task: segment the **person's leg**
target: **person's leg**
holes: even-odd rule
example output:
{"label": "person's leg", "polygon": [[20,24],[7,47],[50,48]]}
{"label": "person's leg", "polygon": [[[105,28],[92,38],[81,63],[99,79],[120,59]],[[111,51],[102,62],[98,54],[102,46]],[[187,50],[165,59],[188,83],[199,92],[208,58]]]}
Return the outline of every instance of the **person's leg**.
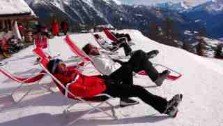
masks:
{"label": "person's leg", "polygon": [[121,39],[121,42],[119,43],[121,43],[119,47],[123,47],[125,55],[127,56],[131,54],[132,50],[131,48],[127,43],[125,39]]}
{"label": "person's leg", "polygon": [[114,97],[137,97],[141,99],[141,100],[147,104],[152,106],[155,109],[161,113],[164,113],[166,109],[167,105],[167,100],[159,96],[155,95],[152,94],[142,87],[137,85],[133,85],[131,86],[127,85],[111,84],[107,84],[107,90],[103,93],[106,93]]}
{"label": "person's leg", "polygon": [[128,41],[131,41],[132,40],[129,34],[125,34],[124,37],[126,37]]}
{"label": "person's leg", "polygon": [[115,33],[115,37],[117,38],[121,38],[121,35],[119,33]]}
{"label": "person's leg", "polygon": [[154,58],[159,52],[158,50],[153,50],[149,52],[147,52],[147,55],[148,59]]}
{"label": "person's leg", "polygon": [[148,59],[148,54],[141,50],[137,50],[139,51],[134,52],[132,56],[128,62],[127,63],[131,65],[129,66],[132,66],[134,72],[139,72],[137,71],[145,70],[145,71],[147,74],[151,79],[157,86],[161,86],[166,77],[169,75],[170,71],[166,70],[165,69],[162,73],[158,73],[158,72],[152,64]]}
{"label": "person's leg", "polygon": [[148,59],[147,55],[144,51],[140,50],[138,50],[134,52],[130,59],[127,63],[131,65],[129,66],[132,66],[134,72],[139,72],[137,71],[145,70],[148,75],[151,79],[153,81],[155,81],[159,76],[159,75],[158,71],[154,68],[152,64]]}
{"label": "person's leg", "polygon": [[[114,85],[129,85],[127,86],[133,85],[133,80],[132,71],[127,67],[129,66],[122,66],[121,68],[114,72],[109,76],[104,77],[104,79],[105,79],[107,83]],[[126,106],[138,104],[140,102],[127,98],[129,97],[121,96],[120,97],[120,107],[124,107]]]}
{"label": "person's leg", "polygon": [[133,75],[131,66],[127,64],[123,63],[122,66],[111,74],[108,76],[112,79],[115,80],[119,83],[127,84],[129,85],[133,85]]}

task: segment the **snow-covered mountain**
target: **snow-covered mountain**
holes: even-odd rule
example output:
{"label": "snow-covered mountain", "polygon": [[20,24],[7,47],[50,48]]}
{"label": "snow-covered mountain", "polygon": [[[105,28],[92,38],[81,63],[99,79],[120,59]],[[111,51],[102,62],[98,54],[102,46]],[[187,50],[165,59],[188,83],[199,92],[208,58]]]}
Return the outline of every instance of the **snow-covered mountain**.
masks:
{"label": "snow-covered mountain", "polygon": [[[221,0],[211,0],[213,1],[208,1],[203,3],[196,6],[192,6],[190,5],[186,2],[174,3],[170,2],[159,4],[158,3],[156,7],[166,10],[170,17],[175,21],[177,26],[178,26],[179,31],[187,30],[203,32],[205,32],[205,36],[207,36],[218,39],[222,37],[223,35],[222,28],[223,30],[223,1]],[[179,16],[177,17],[173,15],[176,11]],[[180,21],[182,22],[176,21],[179,20],[179,17],[183,20]],[[183,37],[187,38],[186,36]]]}
{"label": "snow-covered mountain", "polygon": [[[107,0],[64,0],[65,1],[59,0],[28,0],[27,2],[35,12],[40,18],[40,21],[44,24],[50,26],[49,23],[51,20],[53,14],[60,19],[58,20],[69,19],[72,25],[74,30],[78,30],[78,26],[81,24],[87,25],[87,27],[90,27],[101,24],[110,24],[118,28],[131,28],[138,29],[144,33],[148,35],[148,27],[150,22],[155,22],[160,23],[165,20],[168,15],[165,11],[160,10],[155,7],[145,6],[135,6],[123,5],[119,2],[121,1]],[[183,21],[182,17],[177,13],[172,13],[173,16],[177,22]]]}
{"label": "snow-covered mountain", "polygon": [[105,24],[120,25],[121,21],[123,23],[121,24],[131,25],[126,21],[132,18],[132,16],[127,13],[120,4],[121,4],[120,1],[116,0],[74,0],[76,1],[70,0],[34,0],[30,1],[31,0],[27,1],[31,7],[39,16],[42,22],[46,22],[47,19],[49,23],[49,19],[53,14],[61,20],[66,18],[70,20],[70,22],[74,23],[74,25],[77,24],[82,24],[91,26],[101,24]]}
{"label": "snow-covered mountain", "polygon": [[[103,24],[110,24],[116,28],[120,29],[127,28],[131,28],[141,30],[144,34],[148,34],[148,30],[149,30],[148,26],[151,21],[160,22],[165,19],[165,14],[160,13],[159,10],[154,10],[154,7],[142,6],[136,6],[122,5],[120,1],[115,0],[63,0],[65,1],[59,0],[28,0],[27,2],[39,17],[39,21],[43,24],[49,26],[53,16],[57,17],[60,21],[66,19],[68,19],[71,25],[70,26],[71,30],[75,31],[79,31],[84,24],[87,28]],[[158,12],[161,15],[157,15]],[[174,17],[179,17],[178,15]]]}
{"label": "snow-covered mountain", "polygon": [[[138,99],[135,99],[140,102],[140,104],[123,108],[115,107],[116,114],[120,118],[117,120],[112,120],[101,112],[95,111],[83,118],[71,126],[99,126],[103,125],[116,126],[165,126],[219,126],[223,125],[222,119],[223,115],[223,92],[223,77],[223,61],[201,57],[180,49],[164,45],[151,40],[144,36],[139,31],[133,30],[123,30],[117,32],[129,33],[135,43],[132,47],[133,50],[141,49],[146,51],[150,51],[154,49],[158,49],[160,53],[157,56],[150,60],[154,63],[160,63],[181,73],[182,77],[175,81],[171,81],[165,80],[163,85],[160,87],[154,87],[154,83],[146,76],[140,76],[138,75],[134,77],[134,84],[148,87],[147,90],[152,93],[169,99],[174,95],[181,92],[184,95],[183,100],[179,107],[179,112],[176,118],[170,118],[165,115],[160,114],[152,108]],[[33,85],[33,90],[18,104],[13,104],[11,97],[5,97],[19,84],[2,75],[1,74],[0,79],[1,86],[0,89],[0,107],[4,107],[0,112],[0,126],[25,126],[29,125],[36,126],[67,126],[67,124],[81,114],[85,113],[90,108],[83,104],[79,103],[66,115],[62,114],[65,107],[69,106],[67,98],[59,92],[51,93],[45,91],[38,87]],[[32,52],[33,46],[31,46],[3,61],[8,61],[4,68],[19,76],[31,76],[41,71],[41,67],[38,65],[33,65],[37,58]],[[63,41],[64,36],[49,39],[49,50],[46,50],[52,55],[60,54],[58,58],[65,60],[67,64],[75,64],[74,55]],[[98,45],[90,33],[85,34],[70,34],[72,41],[73,39],[80,48],[88,42]],[[52,83],[51,88],[56,90],[55,86],[50,77],[44,77],[39,83],[48,88]],[[14,93],[14,98],[17,99],[28,90],[28,88],[24,88]],[[110,101],[114,105],[119,105],[119,99],[115,99]],[[125,54],[121,48],[116,55],[121,56]],[[110,112],[107,105],[103,105],[102,109],[108,112]],[[92,65],[88,67],[85,70],[93,69]],[[98,34],[100,34],[104,36],[103,32]]]}
{"label": "snow-covered mountain", "polygon": [[197,6],[193,8],[186,11],[186,12],[182,14],[189,19],[195,23],[191,23],[192,26],[197,25],[201,25],[199,26],[204,27],[200,29],[206,29],[206,35],[207,35],[214,38],[221,38],[223,35],[222,28],[223,30],[223,1],[221,0],[213,0],[215,1],[210,1],[203,4]]}
{"label": "snow-covered mountain", "polygon": [[223,11],[223,1],[221,0],[211,0],[213,1],[209,1],[205,3],[204,3],[193,8],[193,11],[206,11],[210,13],[214,13],[212,14],[217,13],[222,13]]}
{"label": "snow-covered mountain", "polygon": [[181,2],[175,3],[171,2],[161,3],[156,4],[155,7],[157,7],[169,10],[178,11],[182,12],[187,10],[188,9],[192,8],[193,7],[186,2],[184,1]]}
{"label": "snow-covered mountain", "polygon": [[[159,4],[155,6],[151,6],[135,5],[131,6],[122,4],[123,1],[113,0],[49,0],[26,0],[34,11],[40,18],[41,23],[46,25],[50,27],[50,23],[54,14],[60,21],[66,19],[68,19],[71,25],[71,30],[75,31],[79,31],[84,24],[88,28],[98,25],[105,24],[110,24],[116,28],[120,29],[127,28],[131,28],[141,30],[146,36],[149,31],[149,25],[151,22],[155,22],[160,26],[164,25],[164,21],[169,17],[174,23],[175,28],[181,40],[183,40],[188,37],[184,36],[184,30],[195,31],[201,31],[201,29],[206,29],[207,34],[205,35],[215,38],[220,38],[223,34],[221,29],[223,29],[222,19],[223,12],[220,11],[223,4],[221,0],[212,1],[193,7],[186,2],[172,3],[171,2],[167,3]],[[215,9],[212,14],[209,11],[213,9]]]}

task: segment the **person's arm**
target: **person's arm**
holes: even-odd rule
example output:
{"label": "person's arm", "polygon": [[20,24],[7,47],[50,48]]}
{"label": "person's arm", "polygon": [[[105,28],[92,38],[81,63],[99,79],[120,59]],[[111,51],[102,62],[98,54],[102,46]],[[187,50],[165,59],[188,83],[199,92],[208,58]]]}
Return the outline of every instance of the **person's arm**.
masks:
{"label": "person's arm", "polygon": [[68,69],[66,73],[62,74],[54,74],[54,75],[60,82],[64,84],[71,83],[78,74],[76,70],[71,67],[66,68]]}
{"label": "person's arm", "polygon": [[105,48],[112,49],[113,47],[113,45],[109,42],[101,38],[99,38],[98,41],[101,45],[101,47],[102,45],[104,49]]}
{"label": "person's arm", "polygon": [[63,84],[66,84],[72,82],[72,78],[70,76],[66,76],[58,74],[53,75]]}
{"label": "person's arm", "polygon": [[107,57],[102,57],[96,56],[98,57],[91,58],[93,59],[93,63],[94,65],[99,71],[100,72],[105,75],[109,75],[116,70],[121,66],[119,63],[113,61],[111,58]]}
{"label": "person's arm", "polygon": [[112,59],[113,61],[119,63],[119,64],[123,64],[124,62],[120,60],[116,59]]}

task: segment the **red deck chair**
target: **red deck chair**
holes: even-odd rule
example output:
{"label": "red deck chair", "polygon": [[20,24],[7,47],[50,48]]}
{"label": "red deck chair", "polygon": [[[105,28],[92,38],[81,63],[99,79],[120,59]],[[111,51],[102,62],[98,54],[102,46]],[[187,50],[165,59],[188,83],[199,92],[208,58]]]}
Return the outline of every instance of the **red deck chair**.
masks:
{"label": "red deck chair", "polygon": [[[20,77],[12,74],[1,66],[0,67],[0,72],[7,77],[12,80],[18,83],[20,83],[20,85],[10,94],[12,97],[13,99],[13,93],[14,95],[16,91],[24,86],[36,84],[37,84],[42,88],[47,89],[41,85],[42,84],[39,84],[40,80],[43,78],[46,73],[45,71],[41,71],[37,74],[31,77]],[[18,101],[17,102],[14,98],[13,100],[17,103],[19,102],[26,96],[30,93],[32,89],[31,86],[27,86],[29,87],[29,89],[22,97],[21,95],[21,99],[20,97]]]}
{"label": "red deck chair", "polygon": [[104,30],[103,28],[103,31],[107,37],[108,38],[114,42],[117,42],[121,39],[125,39],[127,42],[127,38],[125,37],[118,38],[113,35],[109,30],[110,29],[105,28]]}
{"label": "red deck chair", "polygon": [[48,47],[48,38],[44,36],[38,35],[35,37],[35,39],[34,43],[36,47],[34,48],[40,48],[44,49]]}
{"label": "red deck chair", "polygon": [[[102,48],[107,51],[115,52],[120,48],[119,45],[113,47],[115,48],[111,50],[112,49],[106,48],[100,43],[102,42],[98,42],[100,41],[94,36],[97,35],[92,33],[93,36],[95,40],[101,48]],[[107,41],[105,40],[100,36],[103,41]]]}
{"label": "red deck chair", "polygon": [[[84,103],[88,105],[90,108],[87,112],[83,114],[78,117],[73,121],[68,124],[70,125],[76,122],[82,117],[90,113],[95,110],[102,112],[108,116],[114,118],[112,119],[117,119],[116,114],[115,116],[114,106],[108,102],[108,100],[114,98],[106,94],[101,94],[94,97],[99,97],[104,96],[108,98],[108,99],[102,101],[101,100],[99,104],[95,105],[94,105],[91,103],[92,101],[95,102],[94,98],[92,99],[87,99],[80,97],[75,96],[70,90],[69,92],[69,86],[66,86],[66,87],[53,75],[49,72],[47,68],[47,63],[48,65],[49,60],[48,58],[40,48],[37,48],[33,50],[34,53],[41,58],[40,63],[40,65],[47,74],[50,75],[50,76],[56,84],[60,90],[62,94],[63,94],[68,98],[71,98],[77,101],[77,102],[68,106],[64,111],[65,115],[69,110],[70,108],[80,102],[80,103]],[[109,113],[101,109],[100,107],[102,104],[106,104],[110,106],[112,114]],[[61,90],[61,89],[65,91],[64,93]],[[68,83],[67,85],[69,85]],[[68,68],[69,70],[69,67]]]}
{"label": "red deck chair", "polygon": [[[174,81],[178,79],[182,76],[182,74],[170,68],[160,64],[152,64],[155,66],[160,66],[169,70],[170,72],[171,70],[171,74],[167,76],[167,79],[170,80]],[[136,74],[143,75],[147,75],[147,73],[143,70],[141,71],[140,71]]]}
{"label": "red deck chair", "polygon": [[65,42],[67,43],[71,50],[73,52],[78,56],[84,61],[86,62],[90,61],[90,57],[77,47],[72,41],[68,35],[65,37]]}
{"label": "red deck chair", "polygon": [[34,49],[33,50],[34,54],[36,54],[40,59],[41,57],[41,62],[45,64],[42,65],[45,65],[45,68],[50,59],[50,56],[46,55],[43,51],[42,48],[36,48]]}
{"label": "red deck chair", "polygon": [[118,40],[109,30],[105,28],[104,30],[103,28],[103,31],[108,38],[114,42],[117,42]]}
{"label": "red deck chair", "polygon": [[[73,43],[69,36],[66,36],[65,41],[67,43],[71,50],[73,52],[77,55],[81,57],[83,59],[87,59],[87,61],[91,61],[89,56],[86,54],[75,45],[74,42]],[[172,69],[160,64],[157,64],[153,63],[156,68],[158,66],[163,67],[169,70],[170,72],[171,70],[171,74],[167,76],[167,77],[166,79],[174,81],[175,80],[176,80],[182,76],[180,73]],[[143,75],[147,75],[145,71],[141,71],[138,73],[136,74]],[[94,65],[92,61],[91,63]]]}

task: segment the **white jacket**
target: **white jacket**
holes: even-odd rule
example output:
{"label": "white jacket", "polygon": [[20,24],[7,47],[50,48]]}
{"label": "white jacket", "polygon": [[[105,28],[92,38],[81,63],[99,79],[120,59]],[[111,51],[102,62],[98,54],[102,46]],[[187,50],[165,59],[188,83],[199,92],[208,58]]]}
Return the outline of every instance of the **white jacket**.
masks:
{"label": "white jacket", "polygon": [[98,43],[104,48],[108,49],[112,49],[113,47],[112,43],[109,41],[107,41],[100,37],[100,38],[97,39]]}
{"label": "white jacket", "polygon": [[120,65],[118,62],[114,62],[111,58],[106,55],[102,54],[95,56],[91,56],[92,61],[97,70],[103,74],[104,75],[109,75],[121,67],[121,63]]}

